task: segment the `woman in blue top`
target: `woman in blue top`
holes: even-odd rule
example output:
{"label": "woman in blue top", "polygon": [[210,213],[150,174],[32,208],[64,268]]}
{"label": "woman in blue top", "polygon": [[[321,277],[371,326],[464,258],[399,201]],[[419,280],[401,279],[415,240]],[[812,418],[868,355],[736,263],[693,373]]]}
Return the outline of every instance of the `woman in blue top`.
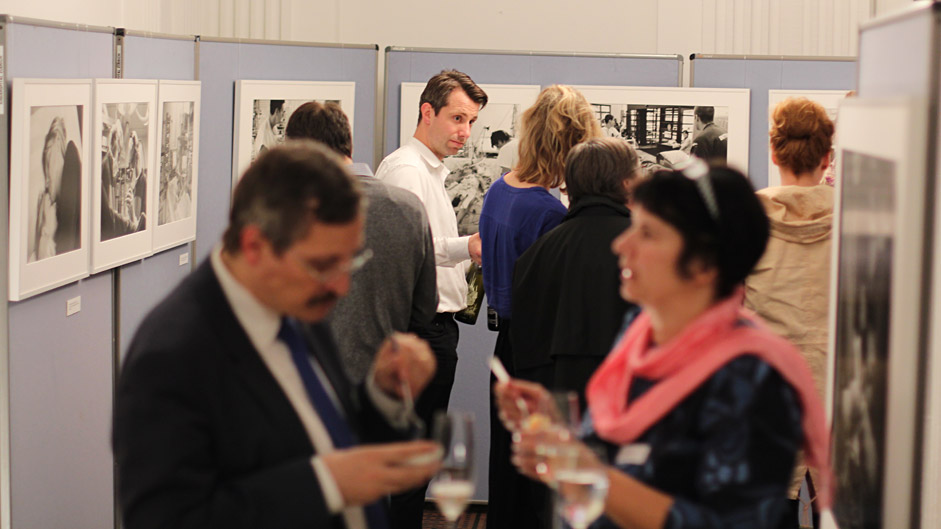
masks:
{"label": "woman in blue top", "polygon": [[[519,148],[519,160],[515,167],[492,185],[485,197],[480,216],[479,229],[482,245],[482,273],[488,304],[496,310],[499,318],[499,332],[494,354],[500,359],[511,373],[515,372],[509,337],[513,270],[518,257],[542,235],[558,225],[568,211],[548,190],[562,185],[564,177],[564,162],[572,147],[589,139],[601,137],[602,133],[592,107],[580,92],[568,86],[554,85],[542,90],[535,104],[524,112]],[[545,490],[519,474],[510,463],[510,436],[497,417],[496,409],[491,406],[491,433],[488,520],[488,528],[549,527],[548,501]]]}

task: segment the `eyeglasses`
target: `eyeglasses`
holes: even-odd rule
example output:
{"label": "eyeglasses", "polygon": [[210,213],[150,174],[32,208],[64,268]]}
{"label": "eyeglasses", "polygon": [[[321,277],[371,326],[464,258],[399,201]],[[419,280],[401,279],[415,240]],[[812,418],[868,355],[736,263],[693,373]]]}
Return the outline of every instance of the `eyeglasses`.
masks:
{"label": "eyeglasses", "polygon": [[354,274],[361,269],[373,256],[373,252],[368,248],[364,248],[357,253],[353,258],[348,261],[340,263],[325,270],[321,270],[317,266],[297,258],[297,261],[308,275],[313,279],[322,283],[327,283],[344,274]]}
{"label": "eyeglasses", "polygon": [[719,221],[720,213],[714,190],[709,177],[709,167],[707,163],[696,156],[692,156],[687,160],[681,163],[674,165],[674,169],[679,171],[688,179],[695,181],[697,188],[710,216],[715,222]]}

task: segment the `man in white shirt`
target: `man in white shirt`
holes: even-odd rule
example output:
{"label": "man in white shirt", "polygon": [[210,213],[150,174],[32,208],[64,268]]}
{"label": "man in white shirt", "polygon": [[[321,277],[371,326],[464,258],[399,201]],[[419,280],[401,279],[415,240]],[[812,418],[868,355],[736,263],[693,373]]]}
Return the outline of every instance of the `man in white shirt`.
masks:
{"label": "man in white shirt", "polygon": [[[479,112],[487,104],[487,95],[468,75],[455,70],[445,70],[430,79],[421,95],[417,128],[413,137],[383,160],[376,172],[376,178],[405,189],[417,195],[426,208],[433,236],[439,301],[435,318],[430,325],[413,329],[418,336],[428,341],[435,355],[438,367],[435,375],[422,397],[416,403],[416,412],[429,426],[436,410],[447,410],[457,362],[458,327],[452,315],[465,307],[467,288],[465,274],[469,259],[480,263],[481,244],[479,234],[460,237],[452,204],[445,188],[445,180],[449,173],[443,162],[444,157],[456,154],[468,139]],[[392,519],[396,529],[420,529],[425,487],[392,498]]]}
{"label": "man in white shirt", "polygon": [[236,188],[228,227],[221,246],[147,316],[135,334],[117,386],[114,415],[113,438],[124,527],[131,529],[224,527],[228,529],[283,528],[388,529],[384,497],[426,481],[437,469],[434,444],[422,441],[360,446],[364,443],[406,438],[409,413],[400,400],[405,386],[418,395],[432,376],[435,361],[426,344],[412,335],[398,334],[379,349],[370,377],[356,389],[345,376],[329,330],[322,321],[349,288],[351,275],[364,264],[361,195],[356,182],[327,148],[306,142],[272,148],[248,169]]}

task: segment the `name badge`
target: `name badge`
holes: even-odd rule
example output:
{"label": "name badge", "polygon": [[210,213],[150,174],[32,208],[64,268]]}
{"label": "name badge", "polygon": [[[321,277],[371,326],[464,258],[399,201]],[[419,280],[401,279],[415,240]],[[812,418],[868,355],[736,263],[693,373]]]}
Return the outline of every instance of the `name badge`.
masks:
{"label": "name badge", "polygon": [[624,446],[618,451],[615,461],[615,465],[640,465],[646,462],[649,456],[651,449],[650,444],[636,443]]}

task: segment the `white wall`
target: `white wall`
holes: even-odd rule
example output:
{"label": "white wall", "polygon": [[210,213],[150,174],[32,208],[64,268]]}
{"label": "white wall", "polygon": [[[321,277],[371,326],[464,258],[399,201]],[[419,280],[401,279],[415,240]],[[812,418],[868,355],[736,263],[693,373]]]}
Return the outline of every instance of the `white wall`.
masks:
{"label": "white wall", "polygon": [[374,0],[21,0],[0,0],[0,12],[36,18],[168,33],[323,42],[363,43],[419,47],[634,53],[694,53],[855,56],[859,22],[912,3],[907,0],[590,0],[581,3],[568,0],[481,0],[449,10],[440,3],[421,0],[378,1]]}

